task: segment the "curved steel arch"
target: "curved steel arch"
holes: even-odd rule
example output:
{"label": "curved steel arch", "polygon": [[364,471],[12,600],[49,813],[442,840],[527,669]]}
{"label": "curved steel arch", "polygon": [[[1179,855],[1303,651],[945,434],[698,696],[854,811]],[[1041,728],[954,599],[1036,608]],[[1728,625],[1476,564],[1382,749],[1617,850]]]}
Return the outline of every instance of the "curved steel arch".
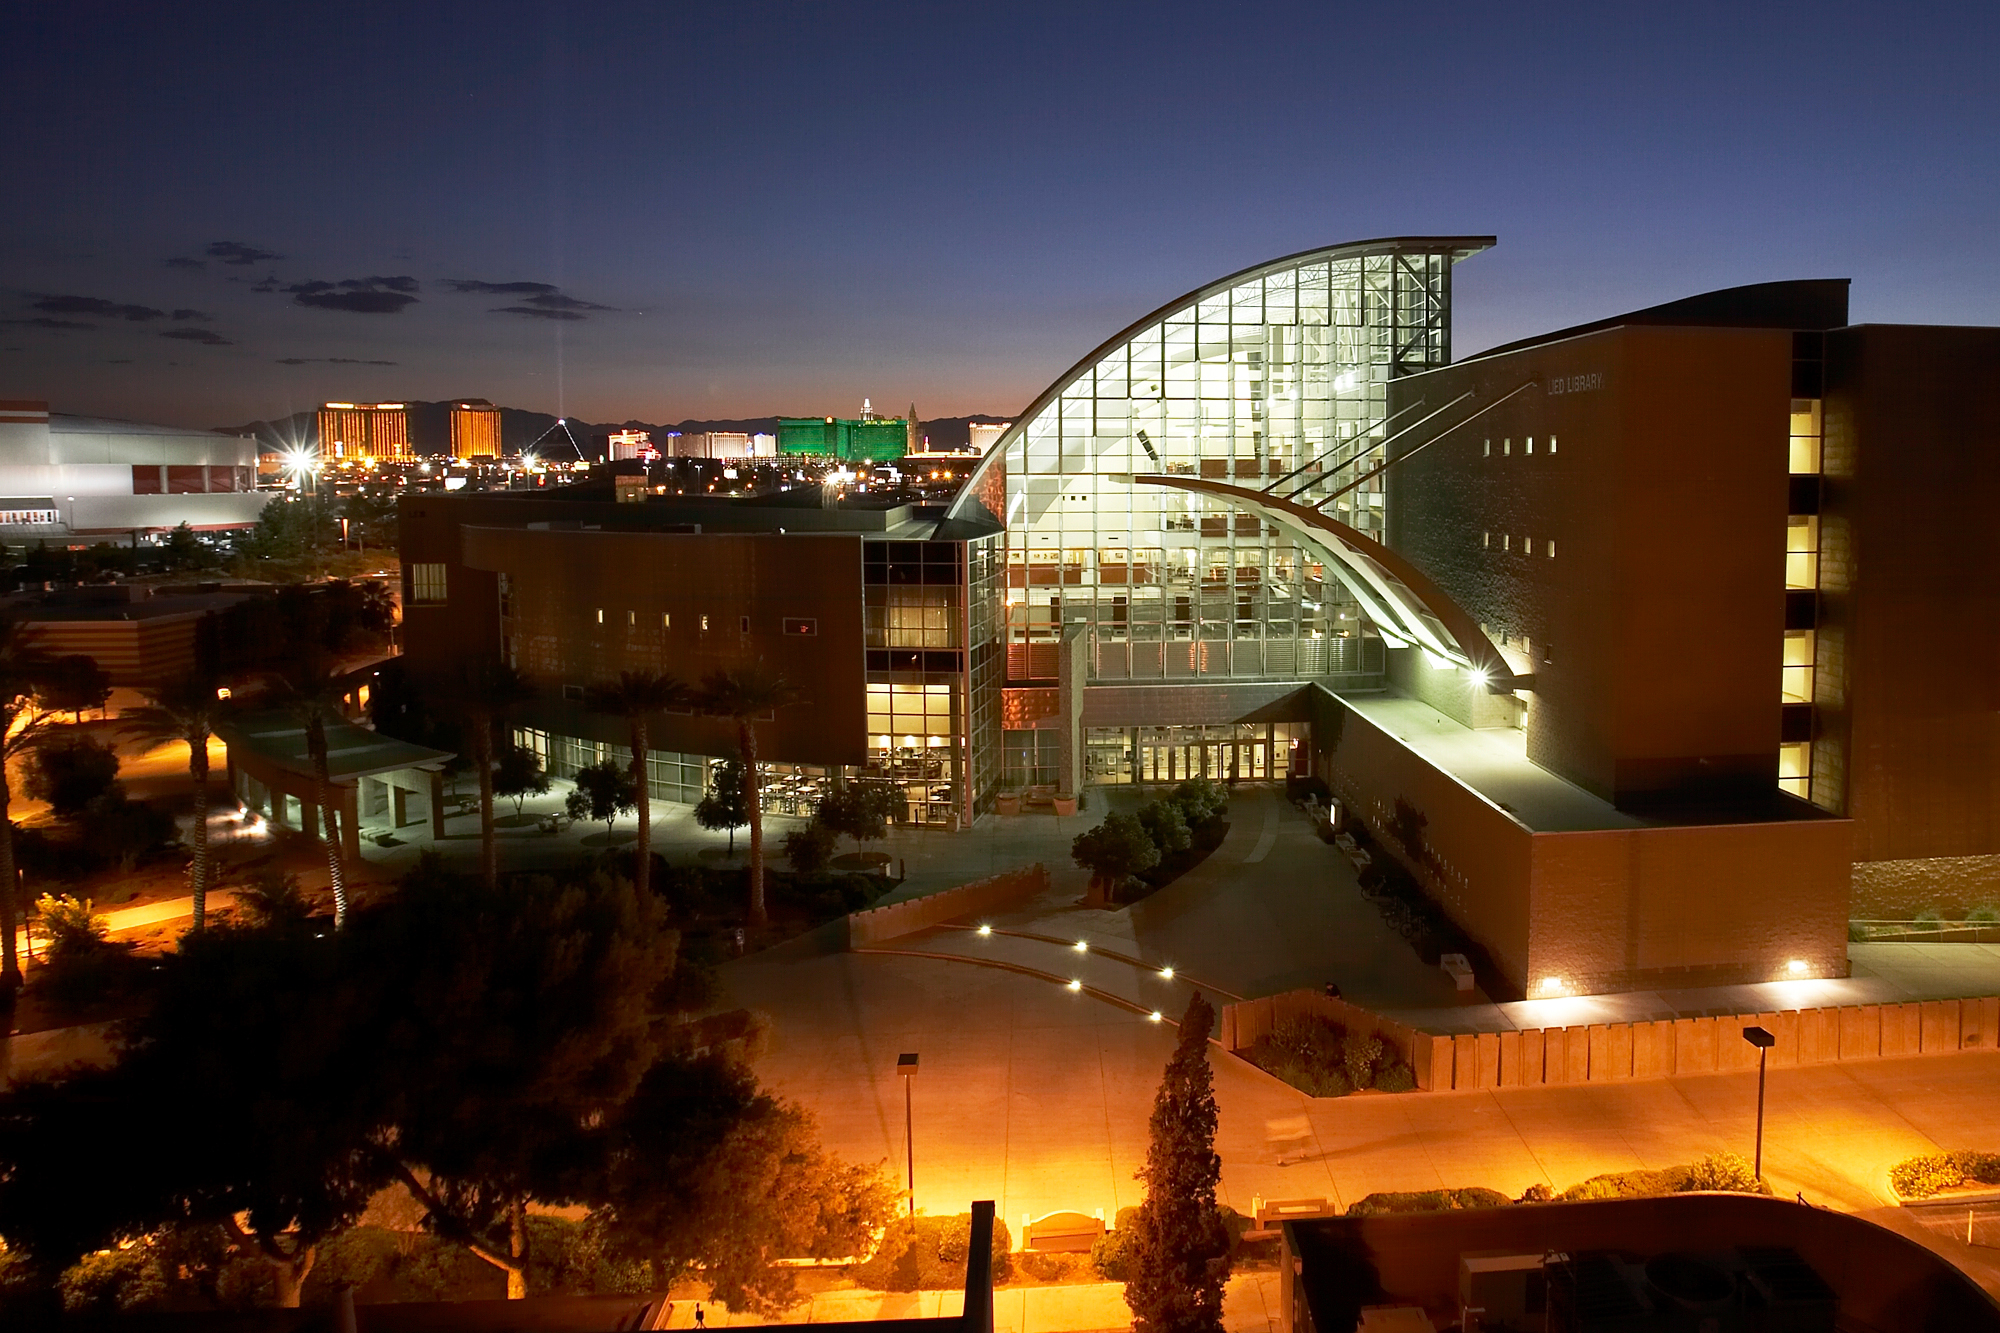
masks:
{"label": "curved steel arch", "polygon": [[[1167,303],[1125,327],[1074,363],[1032,402],[997,439],[959,491],[947,515],[955,519],[972,517],[987,473],[1036,418],[1084,373],[1092,371],[1100,361],[1147,329],[1217,293],[1270,273],[1320,261],[1402,253],[1449,253],[1455,261],[1492,247],[1497,242],[1494,236],[1464,237],[1410,236],[1371,239],[1316,248],[1256,264],[1209,283]],[[1004,525],[1008,516],[995,514]]]}
{"label": "curved steel arch", "polygon": [[1332,556],[1332,570],[1383,632],[1414,644],[1486,678],[1491,687],[1511,689],[1518,678],[1476,621],[1406,558],[1319,511],[1261,491],[1221,481],[1179,475],[1143,474],[1130,478],[1135,483],[1159,486],[1219,497],[1292,530]]}

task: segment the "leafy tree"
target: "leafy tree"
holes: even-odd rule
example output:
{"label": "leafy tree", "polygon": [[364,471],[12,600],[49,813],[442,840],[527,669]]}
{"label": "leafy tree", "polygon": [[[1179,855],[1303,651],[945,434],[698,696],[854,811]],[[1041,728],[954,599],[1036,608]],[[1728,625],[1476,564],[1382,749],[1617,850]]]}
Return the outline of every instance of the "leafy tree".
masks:
{"label": "leafy tree", "polygon": [[1147,1194],[1134,1221],[1125,1298],[1133,1313],[1135,1333],[1220,1333],[1223,1291],[1230,1269],[1230,1235],[1216,1197],[1221,1161],[1214,1148],[1217,1114],[1207,1048],[1214,1010],[1196,992],[1182,1020],[1178,1045],[1166,1068],[1153,1111],[1146,1165],[1140,1176]]}
{"label": "leafy tree", "polygon": [[837,791],[831,792],[818,803],[816,818],[829,831],[851,837],[858,844],[885,836],[888,821],[905,811],[906,801],[901,790],[890,784],[878,782],[859,782]]}
{"label": "leafy tree", "polygon": [[167,570],[175,572],[208,570],[220,564],[220,559],[216,552],[202,542],[184,520],[171,531],[162,546],[163,561]]}
{"label": "leafy tree", "polygon": [[122,711],[120,728],[154,744],[180,740],[188,745],[188,767],[196,788],[192,832],[192,930],[198,932],[204,928],[206,897],[211,872],[208,835],[209,738],[224,706],[215,680],[199,673],[182,676],[146,691],[150,704]]}
{"label": "leafy tree", "polygon": [[650,790],[647,769],[651,718],[686,700],[688,690],[676,677],[643,670],[626,670],[611,680],[598,682],[585,689],[585,707],[597,713],[624,718],[627,724],[631,754],[632,789],[635,795],[637,816],[637,888],[642,894],[648,891],[651,867]]}
{"label": "leafy tree", "polygon": [[575,788],[566,798],[565,809],[570,818],[606,822],[608,837],[616,817],[633,811],[636,803],[633,781],[629,772],[607,759],[580,769],[574,777]]}
{"label": "leafy tree", "polygon": [[747,823],[749,818],[744,771],[741,762],[730,758],[715,766],[710,788],[693,810],[695,821],[703,828],[710,831],[727,830],[729,835],[728,850],[733,855],[733,829]]}
{"label": "leafy tree", "polygon": [[1159,850],[1142,824],[1133,815],[1109,814],[1098,826],[1076,836],[1072,843],[1072,858],[1078,866],[1091,872],[1093,886],[1109,900],[1128,878],[1156,865],[1160,856]]}
{"label": "leafy tree", "polygon": [[617,1116],[658,1056],[653,1037],[653,997],[674,971],[677,936],[664,928],[664,904],[603,870],[569,883],[516,875],[492,890],[428,868],[406,880],[394,910],[370,919],[357,943],[367,954],[373,1004],[390,1022],[372,1076],[396,1133],[376,1140],[389,1170],[429,1212],[427,1226],[506,1273],[509,1298],[525,1296],[528,1260],[527,1204],[584,1202],[595,1180],[595,1127]]}
{"label": "leafy tree", "polygon": [[237,890],[236,901],[251,929],[284,933],[302,928],[310,916],[310,905],[304,897],[297,876],[267,868],[247,885]]}
{"label": "leafy tree", "polygon": [[492,780],[494,793],[497,797],[516,800],[516,818],[521,816],[525,800],[530,796],[546,795],[552,789],[552,780],[544,769],[539,755],[530,747],[510,744],[501,750],[494,768]]}
{"label": "leafy tree", "polygon": [[1182,807],[1170,801],[1155,801],[1141,808],[1135,816],[1163,856],[1186,851],[1191,844],[1191,834]]}
{"label": "leafy tree", "polygon": [[650,1070],[612,1128],[605,1157],[604,1202],[593,1214],[612,1252],[649,1265],[656,1291],[696,1274],[706,1281],[713,1297],[736,1309],[772,1314],[796,1300],[794,1272],[770,1263],[781,1257],[838,1258],[863,1253],[895,1209],[895,1193],[878,1168],[846,1164],[818,1147],[810,1114],[758,1091],[748,1071],[714,1057],[663,1060]]}
{"label": "leafy tree", "polygon": [[482,878],[490,888],[497,882],[497,843],[493,816],[495,736],[507,711],[535,696],[533,686],[510,664],[494,658],[467,663],[461,674],[456,694],[457,710],[463,721],[463,733],[471,747],[471,766],[478,782],[479,794]]}
{"label": "leafy tree", "polygon": [[29,756],[25,786],[29,798],[46,801],[58,817],[72,819],[83,814],[93,801],[122,790],[117,780],[119,758],[111,747],[84,735],[69,735],[44,741]]}
{"label": "leafy tree", "polygon": [[89,830],[95,850],[113,859],[129,874],[144,858],[171,842],[176,832],[172,816],[144,802],[129,800],[118,783],[112,790],[92,800],[84,811],[80,823]]}
{"label": "leafy tree", "polygon": [[737,727],[739,750],[745,777],[745,798],[750,830],[749,898],[747,917],[751,925],[764,925],[768,918],[765,898],[762,815],[757,767],[757,722],[773,717],[777,709],[799,703],[801,695],[785,678],[758,665],[747,665],[716,671],[704,679],[698,698],[703,711],[732,720]]}
{"label": "leafy tree", "polygon": [[84,654],[72,654],[56,659],[40,691],[41,705],[50,711],[71,713],[73,721],[80,722],[82,712],[102,709],[108,701],[111,689],[110,677],[94,658]]}
{"label": "leafy tree", "polygon": [[814,818],[802,827],[788,832],[783,843],[784,852],[796,873],[806,876],[817,876],[826,869],[837,846],[838,835]]}

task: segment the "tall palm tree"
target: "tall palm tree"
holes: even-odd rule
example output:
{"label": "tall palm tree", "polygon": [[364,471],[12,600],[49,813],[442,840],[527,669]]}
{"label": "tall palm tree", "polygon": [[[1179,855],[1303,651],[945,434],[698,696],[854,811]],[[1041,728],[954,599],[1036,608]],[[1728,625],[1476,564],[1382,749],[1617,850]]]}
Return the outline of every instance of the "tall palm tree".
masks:
{"label": "tall palm tree", "polygon": [[325,652],[309,648],[300,653],[273,678],[273,700],[302,724],[314,781],[313,797],[335,905],[335,930],[344,929],[348,906],[340,842],[327,801],[330,779],[326,723],[340,718],[340,701],[344,691],[344,681]]}
{"label": "tall palm tree", "polygon": [[19,622],[0,625],[0,935],[4,935],[4,946],[0,948],[0,1008],[7,1007],[22,981],[17,951],[17,885],[12,826],[9,815],[11,789],[6,766],[36,742],[49,717],[36,706],[35,693],[49,666],[23,639]]}
{"label": "tall palm tree", "polygon": [[464,721],[471,750],[471,764],[478,781],[480,809],[482,879],[489,890],[497,886],[497,848],[494,818],[494,730],[509,709],[534,697],[534,688],[511,664],[495,659],[477,661],[465,667],[460,679],[457,709]]}
{"label": "tall palm tree", "polygon": [[205,921],[205,902],[211,871],[208,837],[209,738],[224,707],[214,678],[197,670],[146,690],[150,705],[122,711],[120,728],[154,744],[180,740],[189,746],[188,766],[195,785],[192,882],[192,932],[202,931]]}
{"label": "tall palm tree", "polygon": [[647,768],[650,718],[688,698],[687,686],[672,676],[644,670],[627,670],[611,680],[595,683],[585,688],[585,706],[594,712],[626,719],[632,752],[631,771],[634,778],[638,836],[635,884],[642,896],[648,890],[650,873],[650,795]]}
{"label": "tall palm tree", "polygon": [[762,925],[768,920],[764,892],[762,820],[757,765],[756,723],[773,715],[776,709],[799,702],[799,692],[780,675],[754,664],[717,671],[704,678],[699,697],[703,711],[735,721],[744,772],[744,793],[750,829],[750,874],[748,918],[752,925]]}

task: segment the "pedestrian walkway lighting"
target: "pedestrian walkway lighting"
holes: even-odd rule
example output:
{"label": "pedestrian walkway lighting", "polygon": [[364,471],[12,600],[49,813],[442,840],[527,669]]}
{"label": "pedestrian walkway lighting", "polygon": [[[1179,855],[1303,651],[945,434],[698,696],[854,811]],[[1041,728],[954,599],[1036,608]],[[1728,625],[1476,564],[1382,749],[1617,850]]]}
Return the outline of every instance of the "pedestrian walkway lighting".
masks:
{"label": "pedestrian walkway lighting", "polygon": [[978,927],[977,933],[981,936],[991,936],[993,929],[990,924],[983,924]]}
{"label": "pedestrian walkway lighting", "polygon": [[919,1065],[918,1053],[903,1053],[898,1056],[897,1073],[903,1080],[906,1096],[906,1142],[908,1205],[910,1217],[914,1220],[914,1167],[912,1103],[911,1090]]}
{"label": "pedestrian walkway lighting", "polygon": [[1160,1022],[1164,1019],[1161,1011],[1156,1010],[1149,1013],[1149,1021],[1156,1023]]}
{"label": "pedestrian walkway lighting", "polygon": [[1175,970],[1171,965],[1160,969],[1159,976],[1167,980],[1172,980],[1175,974]]}
{"label": "pedestrian walkway lighting", "polygon": [[1088,951],[1088,942],[1080,939],[1074,946],[1075,950],[1081,953]]}
{"label": "pedestrian walkway lighting", "polygon": [[1806,960],[1794,958],[1788,962],[1788,971],[1792,977],[1804,977],[1809,970],[1809,966]]}
{"label": "pedestrian walkway lighting", "polygon": [[1068,984],[1068,988],[1073,992],[1080,991],[1082,987],[1082,983],[1080,979],[1072,979]]}
{"label": "pedestrian walkway lighting", "polygon": [[1754,1165],[1753,1170],[1755,1178],[1761,1181],[1761,1155],[1764,1115],[1766,1070],[1768,1051],[1775,1043],[1774,1035],[1760,1026],[1748,1026],[1742,1029],[1743,1038],[1759,1050],[1759,1071]]}

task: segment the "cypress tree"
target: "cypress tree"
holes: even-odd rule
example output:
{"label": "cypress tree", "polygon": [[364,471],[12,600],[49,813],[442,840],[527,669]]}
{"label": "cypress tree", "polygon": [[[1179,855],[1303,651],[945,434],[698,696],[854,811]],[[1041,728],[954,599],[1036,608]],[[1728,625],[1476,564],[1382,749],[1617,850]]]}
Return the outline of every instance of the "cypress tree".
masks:
{"label": "cypress tree", "polygon": [[1213,1145],[1218,1117],[1206,1047],[1214,1013],[1200,993],[1194,995],[1181,1023],[1179,1044],[1167,1066],[1156,1100],[1146,1165],[1139,1178],[1146,1184],[1146,1197],[1135,1220],[1132,1265],[1125,1298],[1133,1313],[1135,1333],[1220,1333],[1224,1285],[1230,1270],[1229,1235],[1216,1199],[1221,1163]]}

